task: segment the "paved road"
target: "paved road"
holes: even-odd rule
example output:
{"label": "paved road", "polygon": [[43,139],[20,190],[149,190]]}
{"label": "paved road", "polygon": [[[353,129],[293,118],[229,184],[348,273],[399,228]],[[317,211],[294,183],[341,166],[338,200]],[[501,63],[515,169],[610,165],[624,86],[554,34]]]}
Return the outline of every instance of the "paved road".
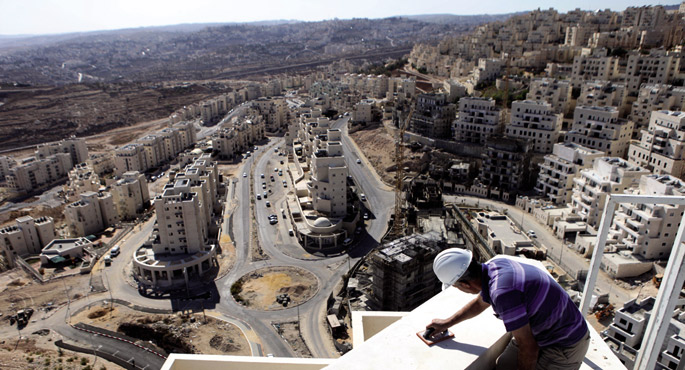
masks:
{"label": "paved road", "polygon": [[[561,258],[568,274],[574,277],[577,271],[589,269],[589,260],[583,257],[570,248],[563,246],[562,242],[554,236],[551,229],[539,223],[535,217],[517,207],[497,201],[468,196],[444,196],[445,201],[458,204],[462,203],[468,205],[499,210],[506,210],[509,217],[526,231],[533,230],[537,236],[538,242],[547,248],[549,256],[553,256],[555,260]],[[622,306],[624,302],[636,297],[637,292],[628,291],[616,285],[613,281],[604,271],[600,271],[597,281],[596,286],[602,293],[610,293],[610,302],[616,306]]]}

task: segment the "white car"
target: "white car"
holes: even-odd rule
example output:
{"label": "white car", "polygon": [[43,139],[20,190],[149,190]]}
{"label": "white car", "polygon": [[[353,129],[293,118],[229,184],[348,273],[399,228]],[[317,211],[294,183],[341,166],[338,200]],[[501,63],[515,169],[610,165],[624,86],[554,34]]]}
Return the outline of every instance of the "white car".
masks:
{"label": "white car", "polygon": [[361,162],[362,164],[361,159],[357,159],[356,163],[359,164],[361,164]]}
{"label": "white car", "polygon": [[247,177],[247,173],[243,173],[243,178],[246,178]]}
{"label": "white car", "polygon": [[528,233],[529,237],[533,238],[537,238],[536,234],[534,230],[529,230]]}
{"label": "white car", "polygon": [[360,196],[361,201],[366,201],[366,197],[364,193],[363,192]]}

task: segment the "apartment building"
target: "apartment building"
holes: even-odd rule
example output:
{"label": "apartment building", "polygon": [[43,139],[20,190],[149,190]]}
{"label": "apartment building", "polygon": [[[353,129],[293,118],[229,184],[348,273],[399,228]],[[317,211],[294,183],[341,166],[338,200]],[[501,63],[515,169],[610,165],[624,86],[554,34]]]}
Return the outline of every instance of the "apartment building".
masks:
{"label": "apartment building", "polygon": [[112,196],[109,192],[102,191],[98,192],[85,192],[79,195],[80,200],[66,206],[64,211],[72,236],[78,236],[82,237],[100,232],[107,228],[116,224],[119,220],[119,215]]}
{"label": "apartment building", "polygon": [[446,248],[446,244],[437,232],[432,232],[425,234],[416,234],[400,238],[385,244],[379,249],[372,252],[369,259],[373,276],[372,299],[379,310],[400,311],[413,309],[439,292],[441,284],[433,272],[432,265],[435,256]]}
{"label": "apartment building", "polygon": [[258,114],[264,119],[265,126],[265,130],[269,132],[276,132],[285,129],[289,121],[289,112],[288,107],[284,98],[269,98],[263,97],[252,101],[252,108],[257,110]]}
{"label": "apartment building", "polygon": [[540,166],[537,183],[535,189],[537,193],[557,205],[564,205],[571,202],[571,198],[573,185],[573,180],[581,170],[592,167],[595,159],[604,156],[603,152],[571,143],[558,143],[554,145],[552,154],[546,155],[543,162]]}
{"label": "apartment building", "polygon": [[10,169],[10,173],[6,177],[7,183],[9,188],[16,192],[25,192],[27,193],[38,190],[66,178],[73,165],[70,153],[58,153],[43,158],[31,157],[24,159],[22,163]]}
{"label": "apartment building", "polygon": [[[685,206],[681,205],[653,204],[636,204],[620,203],[616,211],[609,235],[609,239],[614,239],[618,243],[642,258],[651,260],[658,259],[667,259],[670,255],[680,221],[685,210]],[[625,190],[628,194],[685,196],[685,182],[672,176],[655,174],[641,176],[638,188]]]}
{"label": "apartment building", "polygon": [[329,217],[337,218],[341,218],[345,217],[347,210],[347,182],[348,168],[343,153],[341,141],[331,141],[329,140],[319,143],[318,148],[313,154],[311,161],[311,178],[308,184],[309,195],[312,200],[313,209]]}
{"label": "apartment building", "polygon": [[504,60],[500,59],[490,58],[478,58],[478,64],[472,71],[470,79],[474,86],[485,83],[495,81],[496,78],[500,76],[502,69],[504,66]]}
{"label": "apartment building", "polygon": [[669,110],[672,111],[685,111],[685,88],[662,84],[643,84],[640,88],[637,98],[633,103],[631,112],[628,118],[635,123],[634,134],[639,134],[639,130],[645,129],[648,127],[651,115],[653,111]]}
{"label": "apartment building", "polygon": [[16,224],[12,226],[8,226],[0,229],[0,250],[5,258],[10,267],[15,267],[15,257],[25,257],[39,254],[42,248],[55,239],[55,229],[52,217],[42,217],[34,219],[30,216],[25,216],[15,219]]}
{"label": "apartment building", "polygon": [[361,122],[365,123],[372,122],[374,119],[375,101],[371,99],[365,99],[355,104],[354,109],[352,112],[352,122]]}
{"label": "apartment building", "polygon": [[615,311],[613,321],[603,334],[605,342],[606,342],[621,362],[630,370],[634,368],[635,360],[639,350],[635,348],[640,346],[655,303],[655,297],[648,297],[638,302],[636,298],[624,303],[622,307]]}
{"label": "apartment building", "polygon": [[147,182],[144,175],[136,171],[124,172],[120,179],[110,186],[110,192],[112,196],[119,215],[120,219],[125,220],[130,220],[142,213],[149,204],[150,198]]}
{"label": "apartment building", "polygon": [[412,115],[408,130],[422,136],[433,138],[447,138],[451,136],[451,125],[456,116],[456,107],[454,104],[447,102],[447,94],[420,94],[417,98],[414,114]]}
{"label": "apartment building", "polygon": [[574,57],[571,78],[571,83],[573,87],[581,87],[584,81],[591,80],[611,80],[617,73],[618,59],[613,57],[606,56],[606,50],[600,49],[593,54],[585,54]]}
{"label": "apartment building", "polygon": [[619,110],[615,107],[605,107],[577,106],[574,112],[574,118],[571,129],[566,136],[566,142],[580,145],[605,152],[607,156],[616,157],[625,157],[632,135],[633,127],[633,123],[630,121],[619,119]]}
{"label": "apartment building", "polygon": [[264,120],[260,117],[251,117],[247,119],[242,119],[222,128],[212,135],[212,146],[218,153],[221,158],[232,158],[237,154],[251,150],[253,144],[265,137],[266,126]]}
{"label": "apartment building", "polygon": [[668,53],[662,50],[652,50],[649,55],[643,55],[640,53],[633,53],[629,55],[625,71],[625,83],[629,92],[638,92],[642,84],[670,84],[679,74],[681,58],[679,54],[674,54]]}
{"label": "apartment building", "polygon": [[10,174],[10,169],[11,169],[16,166],[16,162],[13,158],[6,156],[0,156],[0,183],[2,183],[6,181],[6,176]]}
{"label": "apartment building", "polygon": [[503,114],[496,106],[495,99],[475,98],[470,97],[460,99],[459,104],[459,113],[453,127],[453,134],[456,141],[484,144],[490,136],[501,133],[503,120]]}
{"label": "apartment building", "polygon": [[99,177],[89,165],[85,162],[76,165],[73,169],[69,171],[68,178],[68,182],[65,188],[65,193],[70,197],[75,197],[84,192],[97,192],[101,186]]}
{"label": "apartment building", "polygon": [[517,192],[524,183],[528,175],[527,171],[530,160],[530,147],[529,143],[521,140],[498,137],[491,137],[486,143],[479,175],[480,181],[486,186],[492,189],[497,189],[502,192],[513,193]]}
{"label": "apartment building", "polygon": [[511,122],[506,125],[504,133],[506,137],[530,141],[530,150],[535,153],[547,154],[552,152],[553,146],[557,143],[562,125],[562,113],[554,114],[551,104],[544,102],[526,100],[512,102],[511,115]]}
{"label": "apartment building", "polygon": [[71,160],[72,166],[85,162],[88,158],[88,152],[85,140],[86,139],[73,137],[59,141],[41,144],[36,147],[35,156],[38,159],[45,159],[50,157],[59,153],[65,153],[69,154]]}
{"label": "apartment building", "polygon": [[628,155],[629,160],[652,171],[657,174],[667,174],[677,177],[685,176],[685,112],[661,110],[652,112],[648,128],[641,130],[641,137],[639,142],[634,142],[630,145]]}
{"label": "apartment building", "polygon": [[526,100],[543,101],[551,104],[555,113],[566,114],[570,112],[570,103],[572,96],[572,87],[569,81],[565,80],[560,80],[549,78],[542,78],[538,79],[534,79],[530,84]]}
{"label": "apartment building", "polygon": [[91,154],[89,158],[86,162],[93,170],[96,174],[100,176],[114,172],[115,166],[114,157],[111,152],[106,152],[108,153]]}
{"label": "apartment building", "polygon": [[115,159],[116,175],[120,176],[125,172],[134,171],[143,172],[161,165],[175,158],[178,153],[195,144],[196,140],[195,126],[190,122],[183,121],[176,123],[153,134],[147,135],[141,138],[137,139],[134,143],[128,144],[115,150]]}
{"label": "apartment building", "polygon": [[213,217],[221,212],[221,205],[218,198],[218,171],[215,163],[209,160],[209,156],[202,156],[179,172],[172,172],[162,194],[158,195],[153,201],[157,218],[157,227],[148,241],[135,252],[133,264],[134,275],[143,286],[158,289],[167,289],[188,284],[189,280],[203,276],[217,266],[215,245],[210,243],[217,238],[214,233],[218,231]]}
{"label": "apartment building", "polygon": [[616,107],[619,111],[619,116],[624,117],[626,101],[627,99],[627,92],[625,85],[613,83],[609,81],[595,80],[593,81],[585,81],[582,85],[580,94],[577,100],[577,106],[585,106],[606,107],[611,106]]}
{"label": "apartment building", "polygon": [[574,184],[572,192],[570,207],[591,227],[596,229],[599,225],[602,211],[608,194],[617,193],[622,193],[627,189],[639,186],[640,176],[652,174],[651,172],[621,158],[612,157],[595,158],[592,168],[581,170],[579,175],[573,179]]}

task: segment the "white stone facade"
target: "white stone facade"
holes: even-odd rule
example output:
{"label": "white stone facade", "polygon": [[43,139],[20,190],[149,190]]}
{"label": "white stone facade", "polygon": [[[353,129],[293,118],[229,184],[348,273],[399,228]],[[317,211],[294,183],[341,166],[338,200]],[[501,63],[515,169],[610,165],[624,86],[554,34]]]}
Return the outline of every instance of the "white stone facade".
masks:
{"label": "white stone facade", "polygon": [[573,179],[576,177],[580,170],[592,167],[595,159],[604,156],[603,152],[584,147],[576,144],[566,143],[567,144],[558,143],[554,145],[553,153],[544,157],[544,163],[541,164],[536,187],[535,188],[536,192],[546,198],[553,203],[557,205],[565,205],[571,201],[571,197],[573,185]]}
{"label": "white stone facade", "polygon": [[11,168],[8,176],[6,177],[8,186],[14,191],[19,192],[31,192],[52,184],[67,177],[69,171],[73,166],[70,154],[66,153],[58,153],[41,159],[31,157],[24,160],[21,164]]}
{"label": "white stone facade", "polygon": [[584,81],[589,80],[611,80],[616,74],[618,61],[616,58],[597,55],[582,55],[574,57],[571,79],[572,87],[581,87]]}
{"label": "white stone facade", "polygon": [[653,111],[667,110],[676,111],[685,111],[685,88],[662,84],[643,84],[640,89],[637,98],[633,103],[629,119],[635,123],[634,133],[639,133],[639,130],[647,128]]}
{"label": "white stone facade", "polygon": [[39,254],[42,248],[49,243],[55,238],[55,231],[53,219],[50,217],[42,217],[35,219],[29,216],[25,216],[16,219],[16,225],[5,227],[0,229],[0,249],[9,265],[13,267],[15,265],[14,261],[17,256],[22,257]]}
{"label": "white stone facade", "polygon": [[150,201],[150,197],[146,179],[144,175],[135,171],[131,171],[123,174],[121,179],[117,180],[110,188],[111,193],[120,218],[124,220],[134,219],[138,215],[146,208]]}
{"label": "white stone facade", "polygon": [[102,191],[104,192],[85,192],[80,195],[81,200],[67,205],[64,211],[67,221],[70,226],[72,235],[82,237],[100,232],[107,228],[116,224],[119,220],[118,212],[111,193]]}
{"label": "white stone facade", "polygon": [[682,177],[685,173],[685,112],[663,111],[654,111],[651,115],[650,123],[647,129],[641,131],[641,137],[639,142],[635,142],[629,146],[628,158],[632,161],[652,171],[657,174],[669,174],[676,177]]}
{"label": "white stone facade", "polygon": [[546,78],[539,79],[536,79],[531,82],[528,93],[526,97],[527,100],[544,101],[551,104],[555,113],[567,114],[570,110],[570,103],[572,96],[572,87],[569,81]]}
{"label": "white stone facade", "polygon": [[633,126],[633,122],[619,119],[619,113],[617,108],[613,107],[598,107],[578,106],[574,112],[574,120],[571,129],[566,136],[566,142],[577,144],[605,152],[607,156],[616,157],[625,157],[632,136]]}
{"label": "white stone facade", "polygon": [[456,141],[484,144],[489,137],[499,132],[502,128],[503,113],[497,108],[493,99],[475,98],[462,98],[459,102],[459,113],[453,127],[453,134]]}
{"label": "white stone facade", "polygon": [[506,126],[504,134],[508,137],[530,141],[530,149],[535,153],[547,154],[552,152],[554,144],[558,141],[560,131],[562,127],[562,113],[555,114],[550,103],[526,100],[524,101],[516,101],[512,103],[511,114],[511,122]]}

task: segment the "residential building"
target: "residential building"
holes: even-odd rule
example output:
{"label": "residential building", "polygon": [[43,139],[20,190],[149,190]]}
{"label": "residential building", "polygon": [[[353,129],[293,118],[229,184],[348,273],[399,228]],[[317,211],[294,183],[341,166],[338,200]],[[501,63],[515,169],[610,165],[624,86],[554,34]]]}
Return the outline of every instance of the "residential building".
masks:
{"label": "residential building", "polygon": [[685,111],[685,88],[662,84],[643,84],[640,89],[637,98],[633,103],[629,119],[635,123],[634,132],[634,136],[639,135],[639,131],[648,127],[651,115],[653,111],[669,110],[672,111]]}
{"label": "residential building", "polygon": [[155,133],[147,135],[141,138],[137,139],[134,143],[128,144],[115,150],[115,157],[116,175],[121,176],[124,172],[133,171],[144,172],[150,169],[157,167],[174,159],[178,153],[195,144],[196,140],[195,124],[185,121],[170,124],[170,127],[165,128]]}
{"label": "residential building", "polygon": [[[683,216],[685,209],[684,205],[650,204],[640,204],[620,203],[614,216],[613,223],[609,232],[609,238],[617,241],[621,246],[644,259],[653,260],[657,259],[661,260],[668,259],[675,239],[679,223]],[[626,193],[632,194],[685,196],[685,181],[666,175],[643,175],[640,179],[638,188],[626,189]]]}
{"label": "residential building", "polygon": [[91,154],[89,158],[86,162],[93,170],[98,176],[100,176],[114,172],[115,168],[115,163],[113,154],[110,152],[106,152],[108,153]]}
{"label": "residential building", "polygon": [[10,169],[10,174],[6,177],[9,188],[16,192],[22,192],[29,193],[53,184],[66,178],[73,165],[72,164],[71,155],[68,153],[58,153],[44,158],[29,157],[23,160],[22,163]]}
{"label": "residential building", "polygon": [[352,121],[355,122],[366,123],[374,121],[374,114],[375,101],[371,99],[365,99],[355,104],[354,109],[352,112]]}
{"label": "residential building", "polygon": [[46,159],[58,153],[67,153],[70,157],[72,167],[77,164],[85,162],[88,158],[88,151],[86,145],[85,139],[73,137],[59,141],[41,144],[36,147],[35,156],[38,159]]}
{"label": "residential building", "polygon": [[540,166],[537,183],[535,190],[540,195],[557,205],[565,205],[571,201],[571,197],[573,185],[573,180],[581,170],[592,167],[595,159],[604,156],[603,152],[571,143],[558,143],[554,145],[552,154],[546,155],[543,162]]}
{"label": "residential building", "polygon": [[624,117],[625,108],[627,96],[627,91],[624,85],[613,83],[609,81],[595,80],[591,81],[585,81],[582,85],[580,95],[577,100],[577,106],[616,107],[619,111],[619,116]]}
{"label": "residential building", "polygon": [[511,115],[511,121],[506,127],[504,133],[507,137],[530,141],[530,150],[535,153],[547,154],[552,152],[553,146],[557,143],[562,125],[562,113],[555,114],[550,103],[544,102],[526,100],[512,102]]}
{"label": "residential building", "polygon": [[147,288],[160,289],[167,289],[188,284],[189,279],[203,276],[217,266],[215,241],[218,230],[214,216],[220,213],[220,203],[218,199],[218,171],[214,162],[209,161],[207,157],[201,157],[192,164],[187,166],[180,172],[171,174],[162,194],[158,195],[153,201],[157,218],[157,226],[149,240],[135,252],[133,264],[134,274],[139,282]]}
{"label": "residential building", "polygon": [[16,162],[13,158],[6,156],[0,156],[0,183],[4,183],[6,180],[6,176],[10,175],[10,170],[14,167],[16,166]]}
{"label": "residential building", "polygon": [[679,74],[681,57],[677,54],[668,53],[662,50],[651,50],[649,55],[644,55],[640,53],[631,53],[628,58],[625,75],[625,83],[629,92],[638,92],[642,84],[646,83],[651,84],[671,84]]}
{"label": "residential building", "polygon": [[331,141],[330,137],[328,141],[320,143],[319,148],[313,154],[311,161],[311,180],[308,185],[309,191],[309,195],[312,200],[313,209],[329,217],[337,218],[341,218],[345,217],[347,209],[347,182],[348,168],[343,153],[341,141]]}
{"label": "residential building", "polygon": [[79,194],[80,200],[66,206],[64,212],[72,235],[83,237],[89,235],[98,233],[111,226],[115,225],[119,220],[119,216],[111,193],[103,191],[98,192],[86,192]]}
{"label": "residential building", "polygon": [[486,144],[483,155],[482,165],[480,169],[479,178],[484,185],[490,188],[509,193],[516,193],[524,184],[527,179],[528,173],[528,167],[530,160],[530,147],[528,143],[521,140],[498,137],[491,137]]}
{"label": "residential building", "polygon": [[120,179],[110,186],[110,192],[112,196],[119,215],[120,219],[125,220],[130,220],[141,214],[145,210],[149,204],[150,198],[147,182],[144,175],[136,171],[124,172],[121,179]]}
{"label": "residential building", "polygon": [[65,192],[69,198],[73,198],[78,197],[79,194],[86,192],[97,192],[101,186],[99,177],[89,165],[85,162],[76,165],[73,169],[69,171],[68,177],[69,179],[67,184],[65,187]]}
{"label": "residential building", "polygon": [[593,54],[585,54],[574,57],[571,78],[571,83],[573,87],[581,87],[584,81],[591,80],[611,80],[617,73],[618,58],[606,56],[606,49],[599,49]]}
{"label": "residential building", "polygon": [[40,253],[41,249],[55,238],[55,229],[52,217],[41,217],[35,220],[30,216],[23,216],[15,220],[16,225],[0,228],[0,251],[4,256],[10,267],[14,267],[16,257],[26,257],[30,255],[36,255]]}
{"label": "residential building", "polygon": [[284,130],[287,126],[289,121],[289,112],[288,107],[284,98],[271,98],[261,97],[251,102],[253,108],[257,110],[259,115],[264,119],[265,126],[265,130],[269,132],[276,132],[280,130]]}
{"label": "residential building", "polygon": [[655,301],[655,297],[648,297],[638,302],[636,298],[624,303],[622,307],[615,311],[613,321],[609,326],[604,334],[604,339],[614,353],[627,369],[632,370],[639,350],[637,349],[640,345],[644,336],[647,324],[651,316]]}
{"label": "residential building", "polygon": [[256,142],[264,138],[266,126],[264,120],[260,117],[251,117],[247,119],[241,119],[223,127],[212,135],[212,148],[217,151],[220,157],[228,159],[232,158],[236,155],[249,151]]}
{"label": "residential building", "polygon": [[566,114],[570,112],[570,104],[572,96],[572,87],[569,81],[565,80],[560,80],[549,78],[542,78],[538,79],[534,79],[530,84],[528,93],[526,97],[527,100],[544,101],[551,104],[555,113]]}
{"label": "residential building", "polygon": [[594,159],[593,168],[581,170],[579,175],[573,179],[574,185],[570,205],[576,214],[591,227],[597,229],[601,216],[601,211],[605,204],[606,196],[613,193],[622,193],[627,189],[638,186],[641,175],[649,175],[650,171],[633,164],[621,158],[613,157],[603,157]]}
{"label": "residential building", "polygon": [[456,106],[448,102],[446,94],[420,94],[417,98],[415,109],[409,125],[408,130],[422,136],[433,138],[447,138],[451,136],[451,125],[455,118],[456,114]]}
{"label": "residential building", "polygon": [[385,244],[378,249],[372,252],[369,258],[372,272],[372,298],[378,310],[398,311],[411,310],[435,295],[440,291],[441,284],[433,272],[432,265],[435,256],[446,248],[446,244],[437,232],[431,232],[426,234],[415,234],[397,239]]}
{"label": "residential building", "polygon": [[685,175],[685,112],[664,110],[652,112],[648,128],[641,130],[641,137],[639,142],[634,142],[630,145],[628,155],[629,160],[646,168],[657,174],[668,174],[679,178]]}
{"label": "residential building", "polygon": [[460,98],[459,105],[459,113],[453,127],[453,133],[455,141],[460,141],[480,144],[484,144],[490,136],[501,133],[503,120],[503,114],[496,106],[495,99],[475,98]]}
{"label": "residential building", "polygon": [[84,255],[84,249],[92,248],[92,243],[87,238],[81,237],[80,238],[64,239],[54,239],[41,250],[40,257],[41,265],[46,265],[50,263],[58,263],[67,260],[74,260],[78,258],[82,258]]}
{"label": "residential building", "polygon": [[500,76],[502,69],[504,66],[504,60],[500,59],[490,58],[481,58],[478,60],[478,64],[473,70],[470,78],[474,86],[481,84],[490,82],[495,81],[496,78]]}
{"label": "residential building", "polygon": [[625,157],[631,139],[633,128],[633,122],[624,120],[618,118],[619,113],[617,107],[601,107],[577,106],[574,112],[574,118],[571,129],[567,134],[565,139],[567,143],[573,143],[605,152],[608,156],[615,157]]}

